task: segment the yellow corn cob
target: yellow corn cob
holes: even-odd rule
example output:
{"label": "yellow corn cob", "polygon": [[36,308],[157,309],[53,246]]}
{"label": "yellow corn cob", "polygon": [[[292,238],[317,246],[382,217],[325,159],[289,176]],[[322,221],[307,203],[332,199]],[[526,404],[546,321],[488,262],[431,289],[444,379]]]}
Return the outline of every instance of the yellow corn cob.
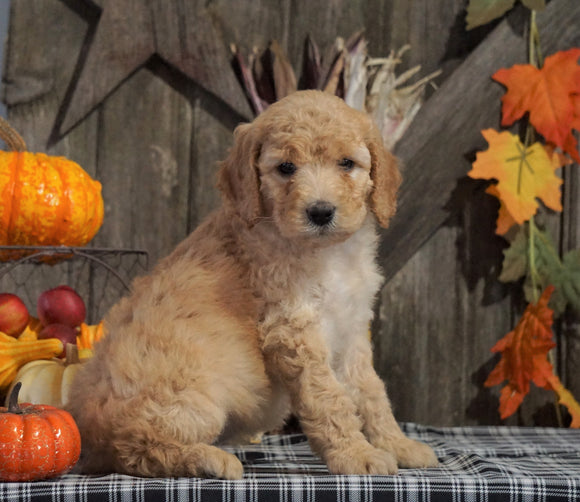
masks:
{"label": "yellow corn cob", "polygon": [[9,386],[15,377],[20,367],[31,361],[39,359],[49,359],[60,355],[63,351],[63,345],[61,341],[55,338],[40,340],[30,338],[30,335],[26,335],[23,339],[19,338],[17,339],[0,332],[0,390]]}

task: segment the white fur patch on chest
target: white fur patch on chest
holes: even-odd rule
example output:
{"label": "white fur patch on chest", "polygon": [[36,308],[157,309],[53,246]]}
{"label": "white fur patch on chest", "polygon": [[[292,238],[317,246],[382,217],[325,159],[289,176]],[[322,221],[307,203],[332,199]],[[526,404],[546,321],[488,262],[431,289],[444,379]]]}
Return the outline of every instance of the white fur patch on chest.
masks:
{"label": "white fur patch on chest", "polygon": [[370,322],[373,315],[372,307],[375,295],[382,281],[375,260],[376,237],[373,228],[363,228],[346,241],[322,252],[320,281],[321,287],[320,308],[319,315],[324,337],[327,343],[333,360],[340,359],[350,345],[352,337],[367,336]]}

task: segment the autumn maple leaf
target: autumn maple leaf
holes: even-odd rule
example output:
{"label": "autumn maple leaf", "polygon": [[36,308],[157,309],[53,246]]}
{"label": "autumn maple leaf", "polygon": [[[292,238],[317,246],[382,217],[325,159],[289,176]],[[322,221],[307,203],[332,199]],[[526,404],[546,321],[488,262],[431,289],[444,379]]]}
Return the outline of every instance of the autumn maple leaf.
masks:
{"label": "autumn maple leaf", "polygon": [[538,207],[537,198],[541,199],[547,207],[557,211],[562,211],[560,187],[562,180],[554,173],[560,166],[557,156],[549,154],[542,144],[536,143],[527,148],[523,145],[518,137],[506,131],[499,133],[491,128],[481,132],[489,144],[488,150],[478,153],[468,176],[477,179],[496,179],[498,183],[489,188],[488,192],[500,198],[501,204],[496,233],[505,234],[514,222],[520,224],[530,219],[536,212]]}
{"label": "autumn maple leaf", "polygon": [[500,414],[502,419],[508,417],[516,411],[525,396],[529,391],[531,381],[539,387],[551,389],[549,379],[553,374],[552,367],[547,358],[548,352],[556,345],[552,338],[553,311],[548,307],[549,300],[555,288],[549,286],[544,292],[537,303],[528,305],[516,328],[494,345],[491,352],[501,352],[502,356],[499,362],[489,375],[484,385],[490,387],[508,380],[500,395]]}
{"label": "autumn maple leaf", "polygon": [[502,99],[502,126],[509,126],[529,112],[530,123],[548,141],[561,148],[578,162],[580,161],[576,140],[572,129],[580,130],[580,66],[578,62],[580,55],[580,48],[575,48],[565,51],[561,51],[547,58],[541,70],[530,64],[516,65],[509,69],[500,69],[491,77],[508,88]]}
{"label": "autumn maple leaf", "polygon": [[507,379],[508,383],[501,390],[499,411],[502,419],[506,418],[515,412],[529,391],[531,382],[538,386],[555,392],[558,396],[560,404],[565,405],[568,409],[572,417],[571,427],[580,427],[580,405],[563,385],[553,370],[552,366],[547,357],[548,353],[555,345],[552,331],[553,311],[547,306],[555,287],[549,286],[545,290],[536,304],[529,304],[515,329],[499,340],[491,350],[495,352],[501,352],[502,356],[499,362],[489,375],[484,385],[488,387],[499,385]]}

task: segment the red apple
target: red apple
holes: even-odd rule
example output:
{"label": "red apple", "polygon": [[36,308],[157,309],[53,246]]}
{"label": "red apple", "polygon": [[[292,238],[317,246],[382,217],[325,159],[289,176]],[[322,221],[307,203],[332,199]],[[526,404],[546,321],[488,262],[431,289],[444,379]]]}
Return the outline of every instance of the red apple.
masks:
{"label": "red apple", "polygon": [[[77,344],[77,333],[75,329],[67,325],[61,324],[49,324],[42,329],[38,335],[38,339],[56,338],[60,340],[65,348],[67,344]],[[64,349],[63,352],[59,357],[64,358],[66,352]]]}
{"label": "red apple", "polygon": [[86,308],[84,302],[75,290],[68,286],[63,285],[43,292],[39,297],[37,303],[37,313],[41,323],[45,326],[52,324],[63,324],[73,328],[77,327],[85,320],[86,312]]}
{"label": "red apple", "polygon": [[10,336],[17,337],[24,331],[29,321],[29,314],[23,301],[16,295],[9,293],[0,293],[0,331]]}

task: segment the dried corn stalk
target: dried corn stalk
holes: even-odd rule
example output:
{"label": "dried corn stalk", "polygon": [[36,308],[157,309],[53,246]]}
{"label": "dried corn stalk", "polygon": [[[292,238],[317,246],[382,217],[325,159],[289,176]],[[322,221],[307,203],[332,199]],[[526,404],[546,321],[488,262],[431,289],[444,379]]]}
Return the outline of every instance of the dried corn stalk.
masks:
{"label": "dried corn stalk", "polygon": [[421,107],[425,88],[440,72],[435,72],[413,83],[407,83],[420,72],[419,65],[397,76],[396,70],[404,53],[410,49],[406,46],[384,58],[370,58],[367,52],[367,41],[359,31],[347,40],[338,37],[327,55],[323,58],[311,36],[306,38],[304,46],[302,75],[298,83],[290,62],[277,42],[271,42],[266,50],[260,52],[256,47],[246,60],[236,46],[232,46],[234,68],[255,114],[258,115],[272,103],[299,89],[320,89],[337,95],[354,108],[366,111],[373,117],[381,130],[386,146],[391,149],[402,136]]}

